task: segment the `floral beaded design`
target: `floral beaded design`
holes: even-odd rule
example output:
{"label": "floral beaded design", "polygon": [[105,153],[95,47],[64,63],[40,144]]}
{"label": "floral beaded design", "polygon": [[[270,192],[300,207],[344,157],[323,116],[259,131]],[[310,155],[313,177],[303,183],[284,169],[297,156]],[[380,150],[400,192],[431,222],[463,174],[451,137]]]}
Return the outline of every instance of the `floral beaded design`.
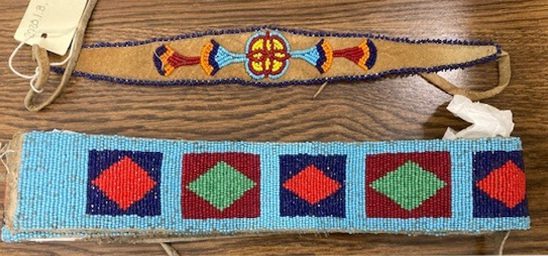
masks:
{"label": "floral beaded design", "polygon": [[322,39],[315,45],[307,49],[291,51],[289,42],[280,31],[273,30],[257,31],[248,39],[243,53],[237,53],[231,52],[220,45],[216,40],[212,39],[202,47],[200,56],[185,56],[175,51],[168,45],[164,44],[155,49],[153,56],[153,62],[159,74],[163,76],[169,76],[176,69],[183,66],[190,66],[200,64],[206,75],[213,76],[225,66],[235,63],[244,63],[245,70],[250,77],[256,80],[260,80],[268,78],[274,80],[281,77],[288,70],[290,59],[301,59],[315,67],[320,74],[328,72],[332,65],[334,58],[343,58],[354,63],[364,71],[371,69],[375,65],[377,54],[377,48],[371,40],[366,38],[358,46],[334,50],[327,40]]}
{"label": "floral beaded design", "polygon": [[[82,54],[73,75],[90,79],[131,85],[182,86],[233,84],[265,87],[270,86],[316,85],[325,83],[363,81],[460,69],[496,61],[502,52],[500,46],[490,41],[447,39],[415,39],[367,33],[325,31],[278,27],[273,25],[262,25],[249,27],[200,31],[170,36],[120,42],[97,42],[83,46]],[[248,41],[252,38],[256,39],[251,52],[261,51],[266,54],[248,54]],[[102,56],[109,56],[113,61],[98,66],[96,58]],[[60,73],[64,72],[64,67],[52,67],[52,71]],[[272,58],[274,51],[279,56]],[[276,49],[268,48],[276,44]],[[263,40],[267,34],[269,39]]]}
{"label": "floral beaded design", "polygon": [[273,32],[266,30],[268,31],[257,33],[251,37],[249,39],[246,45],[246,57],[245,66],[248,74],[255,79],[269,78],[274,79],[281,77],[288,67],[288,61],[291,56],[289,52],[289,44],[285,38],[278,32]]}

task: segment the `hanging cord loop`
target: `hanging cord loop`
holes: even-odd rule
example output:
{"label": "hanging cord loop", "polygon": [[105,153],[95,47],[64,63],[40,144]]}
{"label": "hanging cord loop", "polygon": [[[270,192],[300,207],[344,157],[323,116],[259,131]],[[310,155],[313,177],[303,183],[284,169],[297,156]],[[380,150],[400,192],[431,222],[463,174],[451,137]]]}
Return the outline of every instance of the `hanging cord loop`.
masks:
{"label": "hanging cord loop", "polygon": [[502,51],[497,60],[498,64],[498,85],[488,90],[484,91],[480,91],[471,89],[467,89],[458,87],[444,78],[435,73],[421,73],[420,76],[432,84],[436,86],[447,93],[453,95],[462,95],[474,101],[476,101],[492,97],[498,94],[504,90],[508,85],[510,81],[511,76],[510,57],[508,53],[504,51]]}
{"label": "hanging cord loop", "polygon": [[[36,68],[35,77],[31,77],[31,88],[28,92],[24,100],[24,104],[28,111],[37,112],[44,108],[53,102],[62,92],[65,86],[67,85],[74,70],[80,53],[86,28],[94,8],[98,0],[88,0],[82,16],[79,22],[67,57],[62,62],[49,64],[49,58],[46,50],[36,45],[33,45],[33,57],[38,64],[38,67]],[[50,66],[61,66],[66,64],[65,70],[60,82],[52,94],[44,101],[40,103],[35,103],[35,97],[42,92],[44,87],[48,81]],[[20,45],[16,50],[22,46]]]}

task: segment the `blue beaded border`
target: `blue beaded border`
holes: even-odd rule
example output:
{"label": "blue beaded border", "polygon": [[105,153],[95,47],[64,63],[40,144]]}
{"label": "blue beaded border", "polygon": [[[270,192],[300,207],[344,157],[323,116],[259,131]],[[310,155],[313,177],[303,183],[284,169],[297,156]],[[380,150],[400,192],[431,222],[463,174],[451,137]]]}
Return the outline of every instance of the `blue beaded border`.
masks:
{"label": "blue beaded border", "polygon": [[[357,37],[373,39],[387,40],[395,42],[414,44],[439,44],[460,45],[493,46],[497,49],[496,53],[491,55],[468,62],[446,65],[435,66],[426,68],[406,68],[389,70],[373,74],[346,76],[338,76],[301,80],[294,80],[266,82],[258,80],[246,80],[237,78],[202,80],[192,80],[188,79],[178,80],[168,80],[164,81],[152,80],[130,79],[78,71],[73,71],[73,76],[99,81],[105,81],[127,85],[150,86],[193,86],[206,85],[237,84],[247,86],[261,86],[282,87],[296,85],[315,85],[322,84],[326,82],[337,82],[368,81],[380,79],[392,76],[399,76],[416,75],[422,73],[432,73],[457,69],[461,69],[490,62],[495,61],[501,52],[500,46],[493,41],[469,40],[447,39],[412,39],[404,37],[392,37],[378,34],[368,33],[344,32],[334,32],[324,31],[286,28],[275,25],[263,25],[232,29],[209,30],[202,32],[198,32],[186,33],[168,37],[160,37],[143,40],[116,42],[98,42],[82,46],[86,48],[125,47],[137,46],[157,42],[165,42],[214,35],[233,34],[259,31],[265,29],[276,30],[293,34],[317,37],[323,37],[327,36],[353,38]],[[59,67],[52,67],[52,71],[59,73],[63,73],[65,68]]]}
{"label": "blue beaded border", "polygon": [[[357,233],[362,232],[443,234],[448,233],[475,233],[529,228],[530,217],[473,218],[472,178],[472,156],[475,151],[521,151],[521,141],[517,138],[500,138],[469,140],[420,140],[377,142],[356,142],[352,143],[334,142],[325,143],[317,142],[290,143],[256,142],[219,142],[162,140],[94,135],[55,131],[51,132],[31,132],[24,135],[21,164],[19,169],[18,200],[13,229],[3,228],[2,241],[20,241],[44,238],[106,236],[124,236],[135,230],[149,234],[185,235],[219,233],[260,232],[337,232]],[[417,152],[448,151],[451,157],[451,198],[452,218],[427,218],[405,219],[367,217],[364,212],[365,198],[365,158],[367,154]],[[257,218],[192,220],[181,218],[181,158],[184,153],[200,153],[205,152],[241,152],[259,154],[261,159],[261,216]],[[161,216],[102,216],[85,214],[88,152],[94,150],[121,150],[151,152],[161,152],[164,158],[161,169]],[[283,154],[341,154],[347,156],[346,217],[281,217],[279,213],[279,157]]]}

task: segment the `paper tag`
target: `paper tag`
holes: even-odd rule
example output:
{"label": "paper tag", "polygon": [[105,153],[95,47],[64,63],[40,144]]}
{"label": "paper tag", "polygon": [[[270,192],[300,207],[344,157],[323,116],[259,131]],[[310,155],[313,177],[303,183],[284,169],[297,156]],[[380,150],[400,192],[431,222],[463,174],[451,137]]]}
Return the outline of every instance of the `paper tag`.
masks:
{"label": "paper tag", "polygon": [[16,32],[14,37],[17,41],[26,43],[30,45],[37,44],[49,51],[59,55],[65,55],[70,45],[87,2],[87,0],[31,0]]}

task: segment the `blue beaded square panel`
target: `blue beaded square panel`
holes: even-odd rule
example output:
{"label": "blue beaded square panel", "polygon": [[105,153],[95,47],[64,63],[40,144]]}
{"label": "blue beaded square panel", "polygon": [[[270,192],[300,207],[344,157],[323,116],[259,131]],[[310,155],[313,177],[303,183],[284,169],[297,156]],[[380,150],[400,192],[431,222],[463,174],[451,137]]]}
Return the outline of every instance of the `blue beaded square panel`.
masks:
{"label": "blue beaded square panel", "polygon": [[161,214],[160,181],[160,171],[162,159],[162,153],[156,152],[122,151],[114,150],[89,151],[87,198],[86,213],[93,215],[127,215],[152,216]]}
{"label": "blue beaded square panel", "polygon": [[474,210],[473,209],[474,217],[511,217],[528,216],[526,193],[526,180],[524,171],[524,166],[521,151],[486,151],[484,152],[478,152],[474,154],[473,168],[474,176],[473,196]]}
{"label": "blue beaded square panel", "polygon": [[311,216],[322,217],[326,216],[337,217],[345,217],[345,180],[346,156],[342,155],[318,155],[298,154],[296,155],[282,155],[279,157],[280,161],[280,212],[281,216]]}

